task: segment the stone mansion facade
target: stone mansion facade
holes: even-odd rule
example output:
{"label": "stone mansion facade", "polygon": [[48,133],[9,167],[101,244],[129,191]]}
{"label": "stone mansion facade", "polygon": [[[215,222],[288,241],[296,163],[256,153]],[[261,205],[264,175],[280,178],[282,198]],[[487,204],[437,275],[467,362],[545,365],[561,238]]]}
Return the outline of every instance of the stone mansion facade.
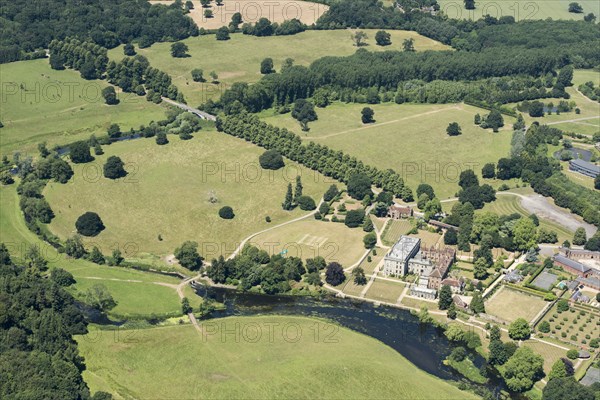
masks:
{"label": "stone mansion facade", "polygon": [[450,248],[421,247],[421,239],[403,235],[387,254],[384,258],[383,274],[386,276],[403,276],[409,274],[419,275],[419,283],[411,286],[411,295],[430,299],[434,299],[446,276],[450,267],[454,263],[456,253],[454,249]]}

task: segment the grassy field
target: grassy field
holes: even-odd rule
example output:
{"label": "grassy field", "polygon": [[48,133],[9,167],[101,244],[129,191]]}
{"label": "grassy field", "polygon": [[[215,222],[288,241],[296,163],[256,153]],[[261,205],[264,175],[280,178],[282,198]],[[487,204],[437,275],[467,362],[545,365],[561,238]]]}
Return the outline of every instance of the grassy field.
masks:
{"label": "grassy field", "polygon": [[518,318],[523,318],[530,322],[542,309],[547,304],[542,298],[528,295],[524,293],[504,287],[503,287],[496,293],[485,303],[486,313],[500,318],[508,322],[511,322]]}
{"label": "grassy field", "polygon": [[[171,43],[157,43],[147,49],[136,49],[137,53],[147,57],[152,65],[170,74],[174,82],[183,93],[189,104],[194,106],[204,103],[210,98],[218,98],[222,92],[234,82],[256,82],[261,78],[260,63],[265,57],[272,57],[275,69],[279,69],[285,59],[290,58],[294,59],[296,65],[308,65],[313,61],[324,56],[343,56],[353,54],[356,50],[349,30],[327,30],[325,31],[309,31],[289,36],[256,37],[239,33],[232,34],[229,41],[217,41],[214,35],[207,35],[187,39],[183,41],[189,48],[189,58],[173,58],[170,53]],[[392,44],[385,47],[375,45],[374,37],[376,30],[367,30],[368,39],[366,48],[370,51],[393,50],[401,50],[403,39],[414,38],[416,50],[441,50],[449,47],[411,31],[390,31]],[[210,82],[201,83],[192,81],[191,71],[196,68],[204,70],[204,76]],[[120,61],[124,56],[122,46],[109,51],[109,58]],[[220,84],[211,84],[209,74],[212,70],[218,74]]]}
{"label": "grassy field", "polygon": [[109,85],[104,81],[87,81],[81,78],[79,72],[71,70],[56,71],[51,69],[47,59],[32,60],[3,64],[0,76],[0,121],[5,125],[0,131],[0,154],[9,155],[14,151],[37,153],[37,143],[46,141],[51,145],[87,138],[92,134],[105,134],[109,124],[118,123],[124,131],[157,120],[164,119],[166,107],[147,102],[145,98],[129,94],[120,94],[120,104],[112,106],[105,105],[100,90]]}
{"label": "grassy field", "polygon": [[517,21],[530,20],[541,20],[549,18],[556,19],[566,19],[583,20],[583,16],[591,12],[597,15],[600,13],[600,6],[596,0],[581,0],[577,2],[582,5],[584,13],[578,14],[568,12],[568,6],[571,0],[535,0],[531,1],[527,0],[511,1],[476,0],[476,10],[466,10],[462,1],[456,0],[439,0],[438,2],[442,11],[451,18],[466,19],[478,19],[487,14],[499,18],[503,16],[513,16]]}
{"label": "grassy field", "polygon": [[[175,137],[170,137],[170,143],[165,146],[158,146],[153,139],[144,139],[114,144],[105,148],[105,154],[97,157],[94,163],[76,166],[73,179],[65,185],[50,183],[45,190],[45,196],[57,215],[49,227],[54,233],[63,238],[73,234],[75,220],[86,211],[96,211],[107,228],[97,236],[84,242],[97,244],[104,253],[108,254],[117,246],[124,250],[126,258],[148,258],[148,262],[162,262],[153,256],[170,255],[183,241],[192,240],[199,242],[199,252],[208,259],[233,252],[242,240],[250,234],[305,214],[299,209],[290,212],[282,210],[281,206],[288,182],[294,182],[297,175],[301,175],[305,194],[312,196],[317,203],[330,184],[322,176],[290,162],[283,169],[268,172],[259,168],[258,159],[263,150],[251,144],[217,132],[203,130],[190,141],[182,141]],[[113,155],[121,156],[130,175],[114,182],[101,176],[101,168],[107,158]],[[224,220],[219,217],[218,210],[225,205],[231,206],[236,214],[234,219]],[[209,200],[211,190],[219,201],[213,204]],[[273,221],[269,224],[264,220],[268,215]]]}
{"label": "grassy field", "polygon": [[399,281],[398,283],[380,279],[376,279],[364,296],[370,299],[380,301],[391,303],[396,303],[401,294],[404,289],[405,285]]}
{"label": "grassy field", "polygon": [[150,282],[122,281],[116,281],[108,279],[92,279],[85,277],[77,277],[77,290],[84,291],[96,284],[100,283],[106,286],[110,293],[118,293],[117,306],[109,312],[116,315],[123,316],[133,316],[148,308],[147,304],[152,304],[152,313],[159,315],[169,313],[180,312],[181,309],[180,300],[174,287],[168,287],[163,285]]}
{"label": "grassy field", "polygon": [[[497,198],[494,202],[486,204],[482,210],[482,212],[487,212],[487,211],[495,213],[499,215],[509,215],[515,213],[525,216],[531,215],[521,205],[521,201],[519,197],[502,194],[497,196]],[[540,217],[540,227],[555,231],[558,236],[559,243],[561,243],[565,240],[571,240],[574,232],[554,222]]]}
{"label": "grassy field", "polygon": [[[261,317],[234,317],[203,322],[206,332],[218,332],[201,336],[189,325],[154,328],[134,331],[120,331],[117,340],[113,332],[92,332],[86,336],[77,338],[81,354],[85,357],[87,368],[83,374],[92,391],[101,390],[112,392],[119,398],[200,398],[223,399],[239,398],[300,399],[325,398],[359,398],[464,399],[472,396],[416,368],[394,350],[371,338],[317,319],[282,316],[265,316]],[[234,334],[221,334],[226,330],[240,332],[237,341]],[[177,383],[172,384],[175,372]],[[296,332],[301,333],[297,340]]]}
{"label": "grassy field", "polygon": [[[511,134],[509,126],[511,122],[509,117],[505,117],[506,127],[498,133],[493,133],[489,130],[484,130],[474,125],[473,120],[475,113],[486,114],[485,110],[462,104],[403,104],[387,103],[369,106],[374,110],[376,122],[368,125],[363,125],[359,117],[364,104],[349,104],[335,103],[324,109],[317,109],[318,120],[309,124],[310,130],[303,138],[351,154],[364,162],[382,169],[391,168],[402,175],[406,182],[414,190],[422,181],[431,184],[440,199],[453,197],[458,189],[458,177],[463,169],[472,168],[478,175],[486,162],[494,162],[509,153]],[[261,114],[266,122],[300,133],[299,125],[289,114],[275,115],[270,109]],[[452,138],[446,134],[446,128],[450,122],[458,122],[462,129],[462,135]]]}
{"label": "grassy field", "polygon": [[[208,8],[201,7],[198,2],[194,3],[195,7],[188,14],[199,27],[207,29],[217,29],[223,26],[227,26],[231,22],[231,18],[234,12],[240,12],[244,22],[254,23],[262,17],[268,18],[272,22],[278,23],[295,18],[308,25],[315,23],[320,16],[329,8],[327,5],[305,1],[285,0],[274,3],[267,0],[224,0],[222,6],[217,6],[213,1]],[[164,0],[162,1],[150,1],[151,4],[173,4],[173,0]],[[203,13],[207,8],[213,12],[213,18],[206,18]]]}
{"label": "grassy field", "polygon": [[261,234],[251,239],[251,243],[266,250],[271,254],[278,254],[284,249],[288,251],[287,256],[296,256],[304,259],[322,256],[329,262],[335,261],[340,263],[343,267],[349,267],[358,261],[365,251],[362,240],[365,234],[360,228],[351,229],[340,223],[324,222],[310,218],[280,227]]}
{"label": "grassy field", "polygon": [[18,198],[14,186],[0,187],[0,242],[5,243],[12,257],[17,261],[22,259],[22,255],[30,245],[38,246],[42,254],[48,261],[49,268],[59,267],[67,270],[73,274],[77,282],[73,287],[74,293],[83,291],[95,283],[101,283],[105,285],[118,304],[113,311],[120,314],[145,314],[174,313],[180,310],[179,299],[175,290],[171,288],[157,284],[174,285],[178,283],[178,278],[115,267],[101,266],[82,260],[66,258],[64,254],[60,254],[51,246],[43,242],[27,229],[18,205]]}
{"label": "grassy field", "polygon": [[[550,371],[553,364],[560,358],[565,358],[567,350],[562,349],[548,344],[530,339],[523,342],[523,346],[529,347],[535,352],[543,357],[544,361],[544,370],[547,375]],[[564,346],[567,347],[572,347],[570,346]]]}

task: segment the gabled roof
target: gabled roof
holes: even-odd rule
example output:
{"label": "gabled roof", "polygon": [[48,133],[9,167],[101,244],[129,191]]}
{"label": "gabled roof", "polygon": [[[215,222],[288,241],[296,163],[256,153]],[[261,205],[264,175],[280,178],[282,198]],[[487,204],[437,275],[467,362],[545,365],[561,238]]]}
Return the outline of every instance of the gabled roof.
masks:
{"label": "gabled roof", "polygon": [[578,271],[583,273],[587,272],[592,268],[581,263],[574,260],[572,260],[562,255],[558,254],[554,256],[554,260],[571,268]]}
{"label": "gabled roof", "polygon": [[600,167],[594,164],[578,158],[569,161],[570,165],[574,165],[577,167],[587,169],[599,174],[600,174]]}

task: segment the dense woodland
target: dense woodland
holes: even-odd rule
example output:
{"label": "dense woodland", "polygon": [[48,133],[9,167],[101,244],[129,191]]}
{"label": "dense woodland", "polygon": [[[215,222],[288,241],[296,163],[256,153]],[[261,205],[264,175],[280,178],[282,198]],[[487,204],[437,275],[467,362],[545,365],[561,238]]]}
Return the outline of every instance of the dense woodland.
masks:
{"label": "dense woodland", "polygon": [[61,278],[71,274],[62,270],[63,274],[52,273],[50,278],[42,276],[46,268],[45,263],[35,251],[27,253],[25,266],[15,265],[11,259],[5,244],[0,244],[0,377],[0,397],[4,399],[101,399],[108,400],[113,397],[105,393],[98,392],[92,397],[86,384],[82,378],[81,373],[85,368],[84,360],[78,353],[77,345],[72,335],[87,333],[87,324],[74,299],[62,286],[71,284],[71,280]]}
{"label": "dense woodland", "polygon": [[158,41],[178,40],[197,35],[199,31],[197,25],[184,12],[179,2],[172,5],[151,4],[145,0],[13,0],[7,1],[3,0],[0,5],[0,63],[14,61],[26,58],[27,53],[46,48],[53,39],[64,39],[68,37],[76,37],[82,40],[90,40],[97,44],[107,48],[113,48],[120,44],[137,40],[141,47],[147,47]]}

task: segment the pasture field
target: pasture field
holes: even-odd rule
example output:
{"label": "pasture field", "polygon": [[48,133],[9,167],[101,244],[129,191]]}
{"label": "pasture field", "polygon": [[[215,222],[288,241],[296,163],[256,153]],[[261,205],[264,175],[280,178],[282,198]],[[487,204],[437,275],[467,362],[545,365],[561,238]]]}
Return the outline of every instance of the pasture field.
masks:
{"label": "pasture field", "polygon": [[381,239],[384,245],[391,246],[396,243],[400,236],[407,234],[413,227],[413,225],[411,221],[407,219],[402,219],[398,220],[390,219],[387,223],[385,228]]}
{"label": "pasture field", "polygon": [[553,127],[560,129],[566,132],[572,132],[590,136],[592,136],[600,131],[600,117],[596,119],[588,119],[580,121],[572,122],[567,122],[555,124],[554,123]]}
{"label": "pasture field", "polygon": [[[498,134],[481,128],[473,124],[475,114],[487,114],[486,110],[462,104],[401,104],[389,103],[369,105],[374,111],[376,123],[364,125],[361,121],[361,111],[365,104],[345,104],[337,102],[323,109],[317,108],[318,121],[309,123],[310,132],[300,134],[304,140],[310,140],[350,154],[364,162],[382,169],[393,168],[414,191],[420,183],[426,182],[432,185],[439,199],[453,198],[458,189],[458,178],[462,170],[472,168],[478,175],[486,162],[495,162],[500,158],[508,155],[512,133],[510,129],[512,118],[504,116],[506,126]],[[292,118],[290,114],[276,115],[270,109],[262,113],[264,121],[274,125],[288,128],[297,133],[301,132],[298,122]],[[450,122],[458,122],[462,129],[462,136],[451,137],[446,134],[446,129]],[[498,186],[499,182],[491,181],[488,183]]]}
{"label": "pasture field", "polygon": [[542,298],[526,294],[509,288],[504,286],[488,300],[485,303],[486,313],[502,319],[510,323],[518,318],[523,318],[530,322],[543,308],[547,304]]}
{"label": "pasture field", "polygon": [[[170,143],[159,147],[152,138],[116,143],[105,147],[105,154],[90,163],[76,166],[74,177],[65,185],[50,183],[43,192],[57,216],[49,226],[52,232],[64,239],[73,234],[76,219],[86,211],[96,211],[107,228],[96,237],[84,239],[86,243],[94,242],[107,255],[116,245],[127,251],[127,258],[154,258],[154,262],[163,263],[156,257],[169,255],[187,239],[200,243],[198,250],[207,260],[232,253],[243,239],[251,234],[303,215],[302,210],[284,211],[281,206],[288,183],[294,183],[297,175],[301,176],[305,195],[311,196],[317,203],[330,184],[323,176],[288,161],[285,167],[277,171],[264,171],[257,162],[264,150],[251,144],[215,131],[202,130],[189,141],[183,141],[175,136],[169,136]],[[102,167],[107,158],[114,155],[121,157],[129,174],[124,178],[115,181],[102,177]],[[233,207],[235,218],[230,220],[220,219],[218,210],[225,205]],[[270,224],[265,221],[267,215],[273,220]]]}
{"label": "pasture field", "polygon": [[574,72],[573,81],[575,89],[580,85],[589,81],[593,81],[595,86],[600,85],[600,72],[592,69],[575,69]]}
{"label": "pasture field", "polygon": [[373,300],[386,302],[389,303],[396,303],[402,292],[404,290],[405,284],[401,282],[394,282],[387,280],[375,279],[367,292],[366,291],[365,297]]}
{"label": "pasture field", "polygon": [[118,293],[117,306],[109,312],[119,316],[134,316],[141,313],[143,310],[148,308],[147,304],[151,304],[151,313],[159,315],[169,314],[181,312],[181,303],[174,286],[169,287],[162,283],[127,281],[117,281],[110,279],[93,279],[85,277],[77,277],[77,291],[84,291],[96,284],[100,283],[106,286],[110,293]]}
{"label": "pasture field", "polygon": [[[173,82],[183,93],[189,105],[194,106],[200,105],[210,99],[217,99],[225,89],[235,82],[256,82],[261,78],[260,63],[265,57],[271,57],[274,62],[274,67],[278,72],[285,59],[292,58],[295,64],[308,66],[313,61],[324,56],[345,56],[353,54],[357,49],[352,43],[350,30],[330,30],[316,31],[312,30],[289,36],[257,37],[240,33],[231,34],[231,39],[226,41],[217,41],[214,34],[190,38],[182,41],[189,47],[188,58],[173,58],[170,53],[171,43],[157,43],[149,48],[143,49],[136,48],[137,53],[148,58],[152,66],[167,72],[173,78]],[[416,50],[441,50],[450,48],[442,44],[411,31],[390,31],[392,44],[385,47],[375,45],[374,37],[376,30],[364,30],[369,37],[366,48],[370,51],[401,50],[403,39],[414,38]],[[202,69],[207,82],[200,83],[192,80],[191,71],[196,68]],[[122,46],[109,51],[109,59],[120,60],[124,57]],[[220,84],[213,84],[208,74],[214,70],[218,75]]]}
{"label": "pasture field", "polygon": [[[258,316],[254,317],[233,317],[202,322],[205,334],[199,334],[189,325],[160,327],[130,331],[120,330],[116,341],[114,332],[100,331],[77,337],[81,354],[85,357],[87,369],[82,373],[92,391],[101,390],[113,393],[119,398],[203,398],[220,399],[243,398],[286,398],[303,399],[324,398],[361,398],[462,399],[475,397],[418,369],[391,348],[374,339],[320,319],[284,316]],[[163,384],[172,380],[176,371],[178,384],[168,385]],[[230,332],[240,331],[237,341],[234,334],[222,334],[226,329]],[[295,332],[302,334],[296,339]]]}
{"label": "pasture field", "polygon": [[343,223],[324,222],[316,220],[311,216],[306,219],[292,223],[258,235],[252,238],[249,242],[273,254],[278,254],[287,249],[286,257],[299,257],[304,259],[322,256],[329,262],[335,261],[339,263],[345,268],[355,264],[366,251],[362,241],[365,234],[361,228],[348,228]]}
{"label": "pasture field", "polygon": [[[206,8],[201,7],[197,2],[194,3],[195,7],[188,14],[200,28],[209,29],[217,29],[223,26],[228,26],[234,13],[239,12],[242,16],[243,22],[253,23],[257,22],[261,17],[267,18],[272,22],[280,23],[286,20],[290,20],[295,18],[308,25],[315,23],[320,16],[327,11],[329,7],[327,5],[305,1],[289,0],[279,1],[275,3],[267,0],[224,0],[222,5],[218,7],[214,1]],[[172,4],[173,0],[163,0],[161,1],[149,1],[153,4]],[[207,18],[203,15],[205,10],[210,10],[214,13],[212,18]]]}
{"label": "pasture field", "polygon": [[[515,195],[502,194],[497,196],[497,199],[491,203],[487,203],[481,211],[482,212],[487,212],[487,211],[495,213],[499,215],[509,215],[515,213],[517,213],[523,216],[527,216],[531,214],[521,206],[521,198]],[[558,236],[559,243],[561,243],[565,240],[572,240],[574,231],[571,230],[551,220],[539,216],[540,223],[540,227],[555,231]]]}
{"label": "pasture field", "polygon": [[476,0],[476,10],[466,10],[462,1],[458,0],[439,0],[440,8],[443,12],[451,18],[464,19],[478,19],[487,14],[497,18],[504,16],[513,16],[517,21],[530,20],[543,20],[549,18],[555,19],[583,20],[583,16],[591,12],[597,15],[600,13],[600,4],[594,0],[581,0],[577,2],[582,5],[584,13],[578,14],[568,12],[568,6],[571,0],[535,0],[531,1],[527,0],[510,1],[486,0]]}
{"label": "pasture field", "polygon": [[79,72],[72,70],[59,71],[51,69],[47,58],[3,64],[0,76],[0,121],[5,125],[0,131],[0,154],[9,155],[14,151],[37,153],[37,144],[46,140],[50,146],[87,138],[93,134],[104,135],[110,124],[118,123],[123,131],[138,127],[151,121],[164,119],[166,107],[148,102],[145,98],[130,94],[119,93],[120,104],[111,106],[105,105],[100,91],[109,85],[104,81],[94,80],[88,81],[81,78]]}
{"label": "pasture field", "polygon": [[18,197],[14,186],[0,186],[0,243],[5,243],[13,259],[22,261],[22,255],[31,244],[39,247],[41,253],[48,262],[48,268],[60,267],[72,273],[77,281],[73,288],[75,294],[84,292],[87,288],[96,283],[104,284],[118,304],[113,311],[120,314],[154,314],[179,312],[181,308],[177,294],[174,288],[165,285],[175,285],[179,282],[179,278],[116,267],[101,266],[81,259],[66,258],[64,254],[60,254],[51,246],[43,242],[27,228],[18,205]]}

